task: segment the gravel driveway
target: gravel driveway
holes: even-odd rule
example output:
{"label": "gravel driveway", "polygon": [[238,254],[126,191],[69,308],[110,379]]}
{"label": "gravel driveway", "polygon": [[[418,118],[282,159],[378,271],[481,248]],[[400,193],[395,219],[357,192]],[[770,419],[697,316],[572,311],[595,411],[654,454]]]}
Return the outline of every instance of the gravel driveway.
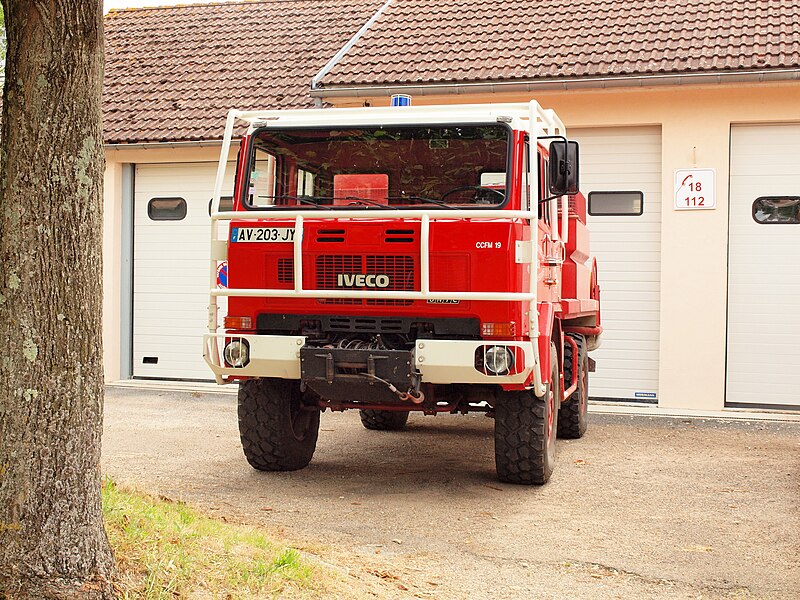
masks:
{"label": "gravel driveway", "polygon": [[183,499],[215,515],[264,527],[344,568],[372,594],[387,598],[800,598],[800,423],[675,419],[590,413],[589,431],[582,440],[558,442],[558,463],[550,483],[540,488],[499,484],[494,477],[493,422],[484,415],[412,417],[405,432],[379,432],[362,429],[357,412],[323,415],[318,449],[309,468],[295,473],[258,473],[247,465],[239,447],[235,399],[231,394],[108,387],[106,400],[103,472],[149,492]]}

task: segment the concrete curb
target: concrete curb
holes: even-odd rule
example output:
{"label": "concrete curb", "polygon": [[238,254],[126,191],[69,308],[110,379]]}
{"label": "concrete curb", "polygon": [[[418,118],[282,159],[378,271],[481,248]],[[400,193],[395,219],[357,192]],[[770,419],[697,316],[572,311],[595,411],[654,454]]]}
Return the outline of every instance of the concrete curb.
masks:
{"label": "concrete curb", "polygon": [[[588,409],[590,413],[672,418],[709,419],[800,423],[800,412],[790,411],[741,409],[732,408],[721,411],[697,411],[682,409],[661,408],[653,404],[623,403],[590,401]],[[179,392],[197,392],[209,394],[220,394],[233,395],[237,393],[238,386],[234,385],[220,386],[213,382],[170,381],[166,380],[122,380],[107,383],[105,387],[110,388]]]}

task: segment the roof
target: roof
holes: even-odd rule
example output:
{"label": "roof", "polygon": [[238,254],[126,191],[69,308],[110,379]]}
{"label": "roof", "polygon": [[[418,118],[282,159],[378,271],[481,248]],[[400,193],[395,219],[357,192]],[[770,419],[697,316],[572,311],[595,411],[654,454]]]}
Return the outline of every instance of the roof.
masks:
{"label": "roof", "polygon": [[309,91],[311,79],[327,62],[380,7],[382,0],[270,0],[266,1],[181,6],[111,11],[105,16],[106,64],[103,104],[105,143],[214,140],[222,139],[227,109],[300,108],[314,106]]}
{"label": "roof", "polygon": [[111,11],[106,17],[106,71],[103,103],[106,143],[220,140],[227,110],[311,108],[310,81],[382,7],[386,8],[322,79],[323,93],[350,87],[482,82],[547,81],[664,74],[729,73],[758,70],[800,69],[800,0],[347,0],[266,0]]}
{"label": "roof", "polygon": [[416,83],[526,80],[767,69],[800,66],[800,35],[796,26],[800,19],[800,0],[393,0],[384,13],[322,81],[324,87]]}

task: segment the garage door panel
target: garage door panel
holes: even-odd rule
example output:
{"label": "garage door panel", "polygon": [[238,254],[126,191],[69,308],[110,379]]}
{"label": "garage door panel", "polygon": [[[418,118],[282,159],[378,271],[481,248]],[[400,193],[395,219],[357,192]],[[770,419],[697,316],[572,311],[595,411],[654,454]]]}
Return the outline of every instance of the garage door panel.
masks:
{"label": "garage door panel", "polygon": [[609,310],[628,310],[630,300],[648,302],[658,301],[659,297],[658,292],[639,292],[637,293],[632,293],[630,298],[623,297],[615,298],[608,296],[604,297],[602,303],[602,309],[603,313]]}
{"label": "garage door panel", "polygon": [[733,126],[731,132],[731,158],[727,361],[726,402],[734,404],[782,406],[800,408],[800,324],[800,224],[765,225],[757,223],[752,216],[752,204],[759,196],[800,196],[800,124]]}
{"label": "garage door panel", "polygon": [[[630,219],[634,217],[628,217],[629,221],[620,220],[616,217],[603,217],[604,221],[602,229],[601,241],[607,243],[614,241],[605,236],[612,235],[622,236],[630,233],[634,238],[634,240],[639,242],[646,241],[660,240],[660,220],[656,221],[654,216],[650,222],[644,215],[635,218],[641,219],[637,225],[631,232]],[[596,233],[593,229],[591,232],[591,239],[593,240],[597,237]],[[619,245],[614,245],[615,248],[619,249]]]}
{"label": "garage door panel", "polygon": [[[210,219],[208,210],[217,170],[217,163],[175,163],[136,166],[134,213],[134,300],[133,315],[134,329],[133,374],[137,377],[154,377],[176,379],[211,379],[211,373],[202,359],[202,335],[207,330],[210,244]],[[186,218],[178,221],[153,221],[148,214],[148,203],[154,198],[184,198],[187,207]],[[232,195],[234,169],[232,163],[227,169],[222,195]],[[224,306],[227,300],[221,299],[220,304]]]}
{"label": "garage door panel", "polygon": [[597,257],[604,331],[602,347],[591,354],[597,362],[597,370],[591,377],[590,394],[595,397],[635,400],[645,397],[650,399],[657,394],[660,304],[661,200],[661,137],[659,128],[649,127],[610,128],[571,130],[569,135],[579,141],[581,152],[581,190],[587,198],[592,191],[641,191],[644,196],[644,214],[636,217],[589,216],[589,224],[592,254]]}

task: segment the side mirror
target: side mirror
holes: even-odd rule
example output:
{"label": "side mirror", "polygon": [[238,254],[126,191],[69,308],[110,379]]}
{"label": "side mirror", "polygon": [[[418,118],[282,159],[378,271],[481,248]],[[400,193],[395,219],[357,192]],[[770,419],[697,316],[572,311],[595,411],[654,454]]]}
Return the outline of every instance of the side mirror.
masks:
{"label": "side mirror", "polygon": [[574,141],[557,140],[550,143],[549,152],[549,191],[551,196],[558,196],[566,194],[573,195],[579,193],[579,152],[578,143]]}

